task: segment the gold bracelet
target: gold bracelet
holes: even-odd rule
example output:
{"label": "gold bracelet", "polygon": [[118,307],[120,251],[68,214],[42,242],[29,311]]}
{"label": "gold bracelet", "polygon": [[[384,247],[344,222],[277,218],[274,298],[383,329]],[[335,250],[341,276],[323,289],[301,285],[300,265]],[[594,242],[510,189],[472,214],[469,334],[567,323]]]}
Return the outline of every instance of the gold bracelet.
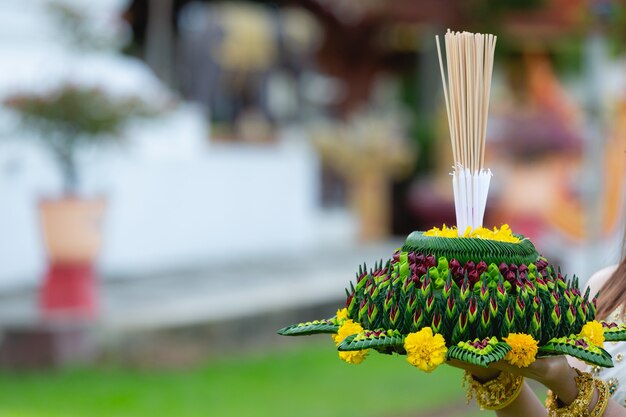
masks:
{"label": "gold bracelet", "polygon": [[519,395],[523,386],[523,377],[506,372],[502,372],[494,379],[483,384],[475,380],[471,373],[465,371],[464,382],[468,385],[467,390],[467,396],[468,404],[473,395],[481,410],[499,410],[511,404]]}
{"label": "gold bracelet", "polygon": [[592,410],[589,415],[591,417],[601,417],[606,410],[610,397],[610,392],[609,385],[604,381],[600,379],[595,379],[594,382],[596,388],[598,392],[598,399],[595,406]]}
{"label": "gold bracelet", "polygon": [[550,417],[574,417],[589,416],[589,407],[592,400],[595,387],[594,380],[590,373],[583,373],[576,369],[578,375],[575,380],[578,391],[578,395],[570,405],[563,407],[558,407],[559,402],[558,397],[549,391],[546,405]]}

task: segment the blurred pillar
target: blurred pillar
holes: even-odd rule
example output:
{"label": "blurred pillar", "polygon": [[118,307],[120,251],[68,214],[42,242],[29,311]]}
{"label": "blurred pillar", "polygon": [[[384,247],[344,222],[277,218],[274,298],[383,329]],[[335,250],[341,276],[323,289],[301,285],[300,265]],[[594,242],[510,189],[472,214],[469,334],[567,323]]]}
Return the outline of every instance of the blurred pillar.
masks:
{"label": "blurred pillar", "polygon": [[607,41],[601,30],[597,27],[592,29],[586,38],[584,46],[585,68],[585,107],[587,119],[584,137],[584,156],[583,193],[586,216],[585,226],[587,239],[588,261],[583,276],[589,276],[601,267],[605,261],[599,252],[602,235],[603,223],[602,215],[604,211],[602,205],[603,183],[602,178],[604,154],[606,145],[606,130],[603,115],[602,100],[604,71],[608,64]]}
{"label": "blurred pillar", "polygon": [[148,6],[148,20],[146,34],[146,39],[145,60],[159,78],[166,84],[171,86],[173,81],[173,0],[150,0]]}

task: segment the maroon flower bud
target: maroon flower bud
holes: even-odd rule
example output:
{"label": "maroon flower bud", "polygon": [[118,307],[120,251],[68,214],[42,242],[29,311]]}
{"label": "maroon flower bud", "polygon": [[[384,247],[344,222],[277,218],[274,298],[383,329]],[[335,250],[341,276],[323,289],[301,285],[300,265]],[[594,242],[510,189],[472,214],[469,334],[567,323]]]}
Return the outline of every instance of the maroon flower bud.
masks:
{"label": "maroon flower bud", "polygon": [[575,345],[578,346],[585,348],[585,349],[588,348],[588,344],[582,339],[579,339],[575,341]]}
{"label": "maroon flower bud", "polygon": [[470,284],[468,279],[464,279],[461,285],[460,292],[460,294],[461,300],[465,301],[465,300],[469,294],[470,290]]}
{"label": "maroon flower bud", "polygon": [[418,330],[422,325],[422,323],[424,319],[421,309],[417,309],[413,315],[413,330]]}
{"label": "maroon flower bud", "polygon": [[535,264],[538,270],[538,271],[542,271],[548,266],[548,262],[543,259],[539,259]]}
{"label": "maroon flower bud", "polygon": [[489,309],[484,309],[482,312],[481,316],[480,327],[484,330],[485,330],[490,326],[491,322],[490,318]]}
{"label": "maroon flower bud", "polygon": [[540,277],[537,277],[536,279],[536,283],[539,289],[545,291],[547,290],[547,285],[545,281]]}
{"label": "maroon flower bud", "polygon": [[511,263],[509,266],[509,270],[511,270],[517,272],[518,270],[517,264],[516,266],[515,264]]}
{"label": "maroon flower bud", "polygon": [[470,317],[473,316],[475,316],[477,312],[477,304],[473,296],[470,299],[468,309]]}
{"label": "maroon flower bud", "polygon": [[369,291],[370,297],[374,298],[376,294],[377,290],[378,292],[378,287],[376,286],[372,286]]}
{"label": "maroon flower bud", "polygon": [[431,294],[426,300],[426,305],[425,303],[426,311],[429,312],[430,312],[434,306],[434,301],[435,299],[433,295]]}
{"label": "maroon flower bud", "polygon": [[503,301],[506,297],[506,289],[503,283],[501,281],[499,282],[498,283],[496,289],[496,295],[499,300]]}
{"label": "maroon flower bud", "polygon": [[432,328],[433,332],[438,333],[441,329],[442,321],[442,317],[440,313],[438,312],[436,312],[433,317],[432,324]]}
{"label": "maroon flower bud", "polygon": [[466,327],[467,327],[468,318],[466,313],[465,312],[461,312],[459,316],[459,327],[461,331],[465,331]]}
{"label": "maroon flower bud", "polygon": [[425,256],[421,253],[417,253],[416,258],[416,262],[419,264],[423,264],[425,261]]}
{"label": "maroon flower bud", "polygon": [[480,287],[480,292],[479,292],[481,300],[484,301],[486,301],[489,296],[489,289],[488,284],[486,280],[483,280]]}
{"label": "maroon flower bud", "polygon": [[461,268],[460,262],[456,259],[455,260],[454,258],[449,261],[449,269],[455,271],[453,270],[457,270]]}
{"label": "maroon flower bud", "polygon": [[449,297],[451,290],[452,290],[453,282],[451,279],[447,279],[443,289],[442,293],[444,297]]}
{"label": "maroon flower bud", "polygon": [[488,265],[483,261],[482,261],[478,263],[475,268],[479,275],[480,275],[488,269]]}
{"label": "maroon flower bud", "polygon": [[373,313],[376,307],[377,306],[373,303],[369,303],[367,311],[368,311],[368,316],[372,316]]}
{"label": "maroon flower bud", "polygon": [[585,318],[588,312],[588,302],[583,302],[580,306],[582,312]]}
{"label": "maroon flower bud", "polygon": [[514,318],[514,307],[511,305],[509,305],[506,310],[506,315],[505,317],[509,325],[513,322]]}
{"label": "maroon flower bud", "polygon": [[414,310],[416,305],[417,299],[417,297],[415,293],[412,293],[407,303],[407,310],[412,311]]}
{"label": "maroon flower bud", "polygon": [[465,263],[464,267],[468,272],[471,271],[475,270],[476,266],[476,264],[471,260],[470,260]]}
{"label": "maroon flower bud", "polygon": [[427,271],[427,267],[422,263],[420,265],[419,263],[416,269],[416,272],[418,276],[419,277],[423,276]]}
{"label": "maroon flower bud", "polygon": [[472,270],[472,271],[468,273],[468,278],[471,284],[472,285],[473,285],[478,282],[480,278],[478,273],[476,270]]}
{"label": "maroon flower bud", "polygon": [[435,257],[431,254],[426,257],[426,263],[428,268],[433,267],[435,267],[437,264]]}
{"label": "maroon flower bud", "polygon": [[516,279],[516,275],[514,271],[508,271],[504,276],[506,280],[513,284]]}
{"label": "maroon flower bud", "polygon": [[391,307],[389,317],[392,323],[395,324],[398,318],[398,314],[399,310],[397,304]]}
{"label": "maroon flower bud", "polygon": [[401,251],[399,250],[397,250],[393,253],[392,258],[393,263],[398,262],[400,258],[400,255]]}
{"label": "maroon flower bud", "polygon": [[502,262],[499,266],[499,270],[502,275],[505,275],[508,271],[508,267],[506,263]]}
{"label": "maroon flower bud", "polygon": [[493,317],[497,316],[498,306],[496,299],[494,298],[490,298],[489,305],[489,309],[492,316]]}
{"label": "maroon flower bud", "polygon": [[526,273],[528,272],[528,268],[525,264],[521,264],[518,268],[518,271],[521,273]]}

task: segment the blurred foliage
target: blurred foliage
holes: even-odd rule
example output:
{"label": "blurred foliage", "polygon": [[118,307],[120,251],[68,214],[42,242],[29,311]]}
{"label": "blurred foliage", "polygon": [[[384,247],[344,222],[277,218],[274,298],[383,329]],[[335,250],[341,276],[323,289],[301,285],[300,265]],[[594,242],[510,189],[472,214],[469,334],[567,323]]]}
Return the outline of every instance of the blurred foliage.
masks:
{"label": "blurred foliage", "polygon": [[75,4],[71,3],[66,0],[52,0],[47,5],[51,16],[56,19],[58,25],[63,31],[67,39],[72,45],[85,50],[119,49],[124,45],[125,41],[119,27],[110,22],[106,25],[99,25],[82,9]]}
{"label": "blurred foliage", "polygon": [[465,406],[465,392],[461,385],[461,370],[449,367],[441,367],[431,374],[426,374],[412,367],[401,357],[388,358],[374,353],[360,366],[349,365],[339,360],[336,353],[327,346],[332,343],[329,337],[328,344],[296,345],[292,349],[225,359],[193,369],[169,371],[162,370],[88,369],[52,373],[0,374],[0,417],[171,417],[237,417],[241,416],[270,417],[332,417],[419,416],[441,408],[441,417],[476,417],[481,415],[476,406]]}
{"label": "blurred foliage", "polygon": [[53,154],[63,171],[66,191],[73,192],[77,182],[75,155],[77,148],[84,145],[108,142],[122,139],[122,129],[130,119],[156,115],[159,111],[156,107],[149,105],[137,97],[115,97],[96,87],[84,87],[67,84],[51,92],[39,93],[17,93],[6,98],[4,104],[19,115],[24,127],[36,133],[38,138]]}
{"label": "blurred foliage", "polygon": [[407,134],[416,144],[416,149],[420,150],[417,154],[417,162],[414,166],[417,173],[427,173],[432,170],[436,162],[433,157],[436,139],[435,132],[435,121],[430,112],[425,110],[420,105],[419,98],[422,92],[418,90],[419,78],[415,76],[415,72],[410,72],[403,75],[400,79],[399,98],[406,111],[410,112],[409,123],[407,127]]}
{"label": "blurred foliage", "polygon": [[120,129],[130,118],[150,115],[154,112],[141,100],[135,97],[115,98],[99,88],[83,87],[72,85],[65,85],[54,92],[40,94],[36,93],[16,94],[6,99],[5,104],[20,114],[27,127],[45,134],[58,134],[66,137],[67,146],[74,145],[73,141],[91,141],[102,140],[108,135],[115,135],[120,133]]}
{"label": "blurred foliage", "polygon": [[[539,9],[547,4],[548,0],[466,0],[462,2],[462,8],[466,19],[466,30],[477,32],[502,34],[506,32],[504,25],[503,17],[506,13],[513,12],[525,12]],[[498,42],[501,42],[499,37]]]}

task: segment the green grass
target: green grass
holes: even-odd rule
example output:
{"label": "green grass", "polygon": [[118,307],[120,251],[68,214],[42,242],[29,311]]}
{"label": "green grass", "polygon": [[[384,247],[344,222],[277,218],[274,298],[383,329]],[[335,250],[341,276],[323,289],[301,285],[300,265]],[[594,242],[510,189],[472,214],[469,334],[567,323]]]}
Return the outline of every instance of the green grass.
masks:
{"label": "green grass", "polygon": [[[172,371],[96,368],[51,372],[0,374],[0,417],[246,417],[250,416],[269,417],[390,417],[419,416],[433,410],[461,402],[465,391],[460,387],[461,371],[444,366],[427,375],[412,367],[402,357],[373,354],[360,366],[348,365],[339,360],[331,343],[310,346],[294,345],[282,350],[234,357],[211,362],[193,369]],[[453,416],[481,416],[473,405],[467,411]]]}

